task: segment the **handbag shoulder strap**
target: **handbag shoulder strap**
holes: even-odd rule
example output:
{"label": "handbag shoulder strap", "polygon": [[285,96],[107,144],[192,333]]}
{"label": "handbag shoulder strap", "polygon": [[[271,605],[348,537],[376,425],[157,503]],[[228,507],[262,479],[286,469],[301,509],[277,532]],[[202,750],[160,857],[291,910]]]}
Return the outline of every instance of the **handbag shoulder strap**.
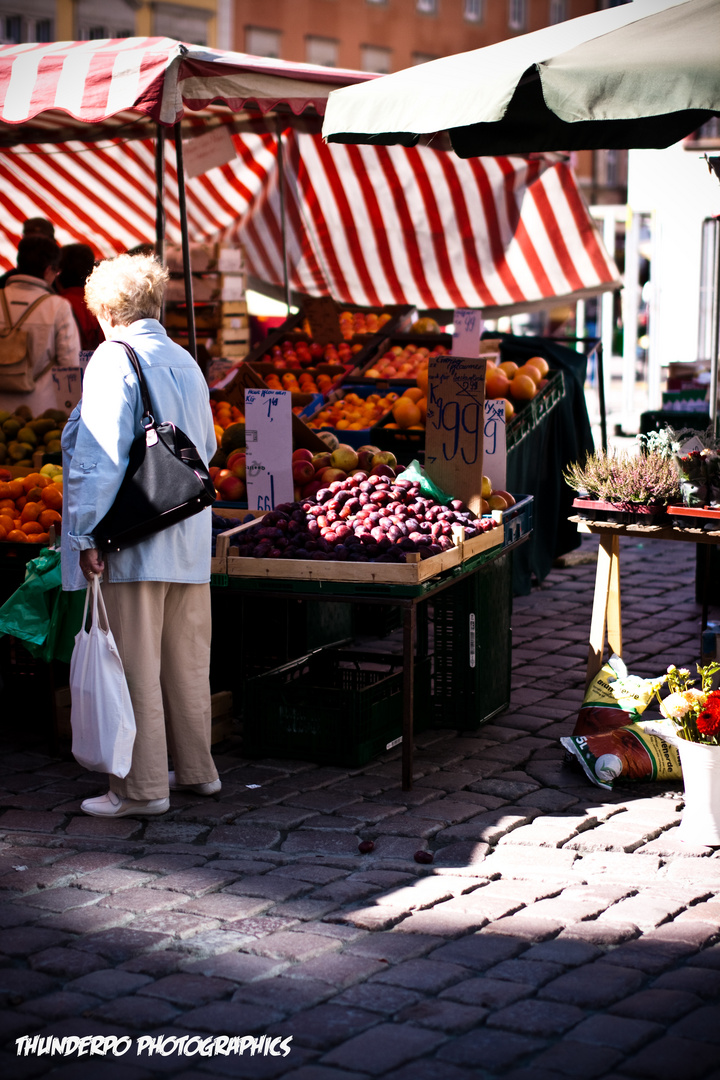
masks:
{"label": "handbag shoulder strap", "polygon": [[42,295],[35,299],[26,309],[14,325],[13,325],[5,292],[5,288],[0,291],[2,298],[3,311],[5,320],[5,330],[18,329],[35,309],[45,300],[49,297],[49,294]]}
{"label": "handbag shoulder strap", "polygon": [[143,415],[140,423],[147,418],[152,425],[154,420],[152,405],[146,381],[143,375],[137,355],[132,347],[125,341],[121,339],[111,339],[116,343],[121,344],[125,350],[128,357],[133,366],[139,381],[143,408]]}

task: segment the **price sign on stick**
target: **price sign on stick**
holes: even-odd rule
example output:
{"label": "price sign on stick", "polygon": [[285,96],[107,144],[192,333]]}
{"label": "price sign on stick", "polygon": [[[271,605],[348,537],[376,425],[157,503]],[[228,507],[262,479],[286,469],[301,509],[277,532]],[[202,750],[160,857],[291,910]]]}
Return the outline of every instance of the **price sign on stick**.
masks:
{"label": "price sign on stick", "polygon": [[452,346],[452,354],[456,356],[478,356],[480,349],[480,338],[483,326],[482,316],[478,309],[455,309],[453,322],[454,328]]}
{"label": "price sign on stick", "polygon": [[292,451],[292,425],[291,392],[245,388],[246,464],[248,506],[249,510],[270,510],[281,503],[293,501],[294,488],[291,469]]}
{"label": "price sign on stick", "polygon": [[493,490],[506,490],[506,429],[505,404],[503,400],[485,400],[484,410],[483,473],[491,479]]}
{"label": "price sign on stick", "polygon": [[449,494],[464,501],[472,511],[479,513],[483,470],[483,437],[486,357],[435,356],[430,358],[428,373],[428,404],[426,426],[426,468],[429,476],[438,486]]}

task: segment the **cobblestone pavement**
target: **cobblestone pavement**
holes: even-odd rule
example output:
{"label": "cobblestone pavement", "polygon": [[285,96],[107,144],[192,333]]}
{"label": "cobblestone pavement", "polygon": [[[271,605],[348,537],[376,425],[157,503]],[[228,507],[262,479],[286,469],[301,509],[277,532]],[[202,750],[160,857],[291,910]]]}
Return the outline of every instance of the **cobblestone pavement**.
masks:
{"label": "cobblestone pavement", "polygon": [[[224,786],[220,799],[173,793],[171,812],[162,818],[103,821],[80,814],[80,799],[105,790],[103,778],[85,773],[71,761],[7,746],[0,762],[0,984],[3,1077],[202,1080],[210,1076],[299,1080],[435,1080],[584,1078],[682,1080],[720,1078],[720,849],[689,849],[676,839],[683,795],[680,788],[627,782],[606,793],[564,763],[558,737],[571,732],[582,697],[594,576],[590,561],[553,570],[541,589],[515,601],[512,708],[474,732],[433,731],[418,738],[414,789],[401,791],[398,750],[353,771],[277,759],[247,762],[230,742],[216,755]],[[669,662],[694,663],[699,649],[699,608],[694,599],[694,545],[623,540],[622,578],[627,664],[634,674],[661,674]],[[126,1035],[125,1054],[103,1058],[15,1055],[16,1038]],[[196,1036],[270,1036],[255,1054],[201,1056]],[[150,1055],[146,1036],[190,1037],[184,1056],[171,1041]],[[435,853],[433,865],[419,865],[412,857],[419,847]],[[360,839],[374,839],[372,854],[358,854]]]}

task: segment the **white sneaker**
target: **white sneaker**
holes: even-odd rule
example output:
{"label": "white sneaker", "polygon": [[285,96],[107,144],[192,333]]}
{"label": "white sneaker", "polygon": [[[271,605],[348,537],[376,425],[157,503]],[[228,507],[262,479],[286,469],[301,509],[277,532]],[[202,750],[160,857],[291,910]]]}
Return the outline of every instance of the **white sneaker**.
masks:
{"label": "white sneaker", "polygon": [[86,813],[92,816],[103,817],[112,817],[158,815],[166,813],[170,807],[170,801],[168,797],[154,800],[133,800],[121,797],[109,790],[105,795],[95,798],[84,800],[81,804],[81,809]]}
{"label": "white sneaker", "polygon": [[222,789],[222,784],[219,778],[213,781],[203,783],[184,785],[176,782],[174,770],[168,773],[169,787],[171,791],[180,790],[191,791],[203,795],[212,795],[217,793]]}

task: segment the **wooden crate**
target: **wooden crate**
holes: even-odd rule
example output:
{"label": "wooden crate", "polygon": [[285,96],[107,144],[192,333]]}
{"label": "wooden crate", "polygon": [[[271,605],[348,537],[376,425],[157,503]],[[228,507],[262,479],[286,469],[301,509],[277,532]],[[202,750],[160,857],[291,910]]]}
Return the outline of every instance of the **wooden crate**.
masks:
{"label": "wooden crate", "polygon": [[[211,735],[211,746],[229,737],[233,730],[233,696],[231,691],[220,691],[211,695],[212,730]],[[59,687],[55,692],[55,723],[57,736],[62,739],[71,739],[72,735],[71,722],[71,704],[70,687]]]}
{"label": "wooden crate", "polygon": [[265,559],[233,555],[233,544],[245,530],[255,523],[249,522],[221,534],[217,539],[216,556],[219,566],[224,559],[225,569],[217,571],[232,576],[289,580],[355,582],[414,585],[421,583],[472,558],[476,555],[502,545],[504,541],[504,529],[497,527],[469,540],[464,540],[464,530],[458,529],[455,534],[455,547],[424,560],[414,553],[408,553],[406,563],[350,562],[317,561],[294,559]]}

